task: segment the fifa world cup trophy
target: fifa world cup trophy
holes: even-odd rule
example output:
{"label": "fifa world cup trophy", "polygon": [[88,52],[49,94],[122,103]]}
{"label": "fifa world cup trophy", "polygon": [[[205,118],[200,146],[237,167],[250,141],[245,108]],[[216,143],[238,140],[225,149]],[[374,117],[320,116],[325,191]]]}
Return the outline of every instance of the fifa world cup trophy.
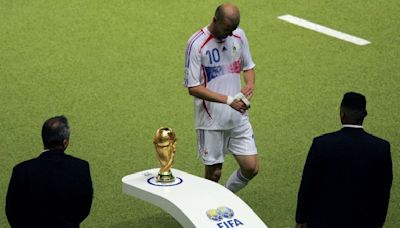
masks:
{"label": "fifa world cup trophy", "polygon": [[156,179],[159,182],[163,183],[174,182],[175,178],[172,174],[171,169],[174,162],[174,158],[176,150],[176,137],[175,133],[171,128],[165,127],[160,127],[156,132],[154,136],[153,142],[157,153],[157,157],[161,166],[158,175]]}

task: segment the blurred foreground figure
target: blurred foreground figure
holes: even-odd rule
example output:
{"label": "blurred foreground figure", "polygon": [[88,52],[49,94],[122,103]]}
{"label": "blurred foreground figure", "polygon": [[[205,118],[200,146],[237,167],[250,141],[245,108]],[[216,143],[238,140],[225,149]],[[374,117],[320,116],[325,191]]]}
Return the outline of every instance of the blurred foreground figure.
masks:
{"label": "blurred foreground figure", "polygon": [[79,225],[89,214],[92,202],[93,193],[92,184],[88,162],[63,153],[68,148],[70,131],[68,124],[67,118],[63,116],[58,116],[49,119],[43,124],[42,131],[42,135],[44,150],[39,157],[20,163],[14,167],[8,189],[6,201],[6,214],[11,227],[45,227],[60,228],[79,227]]}
{"label": "blurred foreground figure", "polygon": [[367,114],[365,97],[359,93],[349,92],[344,95],[340,108],[341,130],[318,137],[313,140],[305,165],[298,195],[296,218],[296,227],[301,228],[372,228],[383,227],[387,212],[393,175],[390,147],[389,143],[364,131],[362,126],[364,118]]}

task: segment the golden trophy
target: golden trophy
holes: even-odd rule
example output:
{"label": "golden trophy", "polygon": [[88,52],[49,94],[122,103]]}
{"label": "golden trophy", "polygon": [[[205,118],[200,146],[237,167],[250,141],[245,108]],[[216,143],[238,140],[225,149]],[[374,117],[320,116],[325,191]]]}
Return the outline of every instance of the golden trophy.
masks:
{"label": "golden trophy", "polygon": [[157,179],[156,177],[157,182],[165,183],[174,182],[175,178],[172,174],[171,169],[174,162],[174,158],[176,150],[176,137],[175,133],[171,128],[165,127],[160,127],[156,132],[153,141],[157,153],[157,157],[161,166],[158,174]]}

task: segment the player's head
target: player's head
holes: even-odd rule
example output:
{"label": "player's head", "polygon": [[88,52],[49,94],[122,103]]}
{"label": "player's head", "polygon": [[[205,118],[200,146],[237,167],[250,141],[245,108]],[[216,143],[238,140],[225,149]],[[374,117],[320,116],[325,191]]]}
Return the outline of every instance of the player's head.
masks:
{"label": "player's head", "polygon": [[345,94],[344,95],[340,107],[340,115],[342,124],[351,124],[362,125],[364,119],[367,115],[366,104],[366,97],[361,94],[353,92],[349,92]]}
{"label": "player's head", "polygon": [[212,34],[218,39],[224,39],[228,36],[232,35],[232,33],[238,26],[240,22],[240,13],[238,8],[234,5],[229,3],[225,3],[217,7],[212,23]]}
{"label": "player's head", "polygon": [[70,131],[67,118],[64,116],[57,116],[49,119],[44,122],[42,129],[42,138],[43,144],[45,149],[49,149],[58,148],[65,149],[68,147],[69,141]]}

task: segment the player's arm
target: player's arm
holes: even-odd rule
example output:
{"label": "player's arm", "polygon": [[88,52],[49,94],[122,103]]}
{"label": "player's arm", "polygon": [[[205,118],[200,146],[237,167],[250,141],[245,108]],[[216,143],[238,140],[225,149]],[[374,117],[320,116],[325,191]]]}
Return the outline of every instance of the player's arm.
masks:
{"label": "player's arm", "polygon": [[240,28],[238,31],[240,37],[243,42],[243,49],[242,47],[243,53],[242,51],[241,65],[243,72],[243,74],[245,85],[241,90],[241,92],[248,98],[246,99],[250,99],[253,95],[255,83],[255,63],[254,63],[251,55],[248,41],[244,31]]}
{"label": "player's arm", "polygon": [[234,109],[242,113],[244,112],[246,108],[245,104],[241,101],[239,100],[235,100],[231,97],[212,91],[201,85],[197,86],[191,87],[188,88],[189,94],[198,98],[201,99],[213,102],[224,103],[229,105]]}
{"label": "player's arm", "polygon": [[241,90],[242,93],[250,100],[253,95],[255,83],[255,71],[253,67],[252,69],[246,70],[243,73],[245,85]]}
{"label": "player's arm", "polygon": [[212,91],[208,89],[203,86],[200,85],[198,86],[188,88],[189,92],[189,94],[198,98],[201,99],[213,102],[223,103],[227,103],[228,96]]}

